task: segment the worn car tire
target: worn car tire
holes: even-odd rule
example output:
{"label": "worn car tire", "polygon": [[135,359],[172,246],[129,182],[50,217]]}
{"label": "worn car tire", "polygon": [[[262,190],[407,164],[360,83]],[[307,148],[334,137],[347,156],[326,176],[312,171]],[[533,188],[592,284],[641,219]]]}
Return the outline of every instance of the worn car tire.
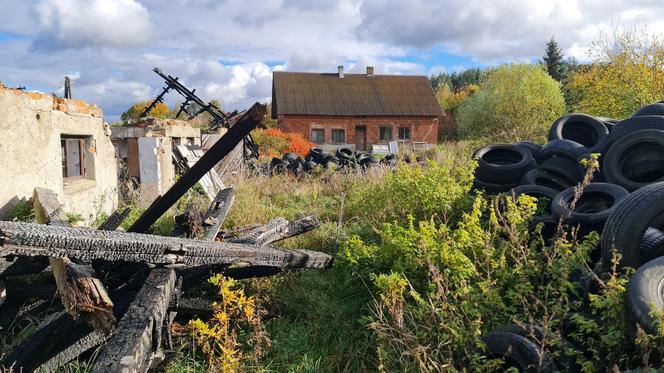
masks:
{"label": "worn car tire", "polygon": [[527,185],[521,185],[514,188],[509,191],[517,197],[520,195],[525,194],[539,199],[543,197],[552,200],[560,192],[555,189],[540,185],[532,184]]}
{"label": "worn car tire", "polygon": [[486,346],[486,352],[489,358],[501,358],[506,360],[503,368],[513,367],[519,369],[520,372],[550,372],[554,370],[553,365],[547,356],[543,356],[541,360],[542,364],[540,366],[540,354],[541,350],[536,344],[525,337],[517,334],[506,332],[494,332],[482,338],[482,340]]}
{"label": "worn car tire", "polygon": [[664,130],[664,116],[650,115],[643,115],[645,116],[632,117],[618,122],[613,128],[609,136],[609,146],[622,137],[634,132],[649,129]]}
{"label": "worn car tire", "polygon": [[654,311],[661,312],[664,310],[664,294],[661,289],[664,288],[664,257],[659,257],[640,266],[634,275],[630,279],[625,297],[627,315],[630,321],[639,324],[648,334],[659,335],[659,318],[650,314]]}
{"label": "worn car tire", "polygon": [[664,232],[656,228],[648,227],[645,232],[641,240],[639,248],[641,257],[643,261],[649,261],[664,255]]}
{"label": "worn car tire", "polygon": [[570,140],[580,144],[587,148],[592,153],[603,153],[606,147],[609,131],[604,123],[600,120],[594,117],[585,114],[573,113],[561,117],[554,122],[549,132],[548,137],[549,141],[560,139]]}
{"label": "worn car tire", "polygon": [[478,166],[475,171],[476,177],[486,182],[498,184],[517,184],[523,175],[528,171],[537,166],[530,152],[522,147],[510,144],[494,144],[482,148],[475,153],[478,162]]}
{"label": "worn car tire", "polygon": [[550,244],[553,240],[556,235],[558,226],[558,220],[551,215],[543,215],[534,217],[529,223],[528,228],[529,232],[534,233],[538,225],[542,224],[541,236],[545,244]]}
{"label": "worn car tire", "polygon": [[576,161],[586,158],[591,154],[589,150],[581,144],[574,141],[561,139],[555,139],[544,145],[542,149],[542,153],[545,158],[556,156],[566,157]]}
{"label": "worn car tire", "polygon": [[335,154],[337,158],[342,159],[351,159],[354,157],[354,153],[350,148],[342,147],[337,149]]}
{"label": "worn car tire", "polygon": [[585,170],[581,163],[575,160],[566,157],[554,156],[543,161],[538,167],[538,169],[560,175],[565,176],[568,180],[578,182],[582,180],[585,174]]}
{"label": "worn car tire", "polygon": [[655,182],[664,181],[664,130],[641,130],[626,135],[617,140],[610,148],[603,160],[603,173],[607,181],[620,185],[631,191],[636,190],[644,186]]}
{"label": "worn car tire", "polygon": [[620,203],[623,200],[629,195],[628,191],[620,186],[607,183],[591,183],[586,185],[581,196],[578,200],[573,211],[569,209],[569,205],[573,200],[576,193],[576,187],[569,188],[560,193],[553,199],[551,208],[554,218],[558,219],[562,218],[569,224],[579,224],[584,228],[592,230],[601,230],[611,214]]}
{"label": "worn car tire", "polygon": [[620,267],[627,267],[638,268],[644,261],[641,255],[640,242],[649,226],[662,230],[661,218],[664,214],[664,181],[646,186],[634,192],[617,205],[605,224],[601,239],[602,256],[604,263],[611,263],[614,248],[621,256]]}
{"label": "worn car tire", "polygon": [[473,189],[482,190],[490,194],[497,194],[506,192],[510,190],[516,186],[516,184],[498,184],[486,182],[476,177],[473,182]]}
{"label": "worn car tire", "polygon": [[523,176],[521,180],[520,185],[540,185],[548,187],[558,191],[562,191],[576,184],[575,182],[568,179],[562,175],[560,175],[537,169],[529,171]]}
{"label": "worn car tire", "polygon": [[664,116],[664,102],[659,102],[657,103],[656,103],[644,106],[637,110],[632,116],[632,117],[636,117],[649,115],[653,115]]}
{"label": "worn car tire", "polygon": [[540,163],[544,158],[542,154],[542,146],[539,144],[529,141],[521,141],[515,144],[516,145],[522,147],[530,152],[534,159],[537,163]]}

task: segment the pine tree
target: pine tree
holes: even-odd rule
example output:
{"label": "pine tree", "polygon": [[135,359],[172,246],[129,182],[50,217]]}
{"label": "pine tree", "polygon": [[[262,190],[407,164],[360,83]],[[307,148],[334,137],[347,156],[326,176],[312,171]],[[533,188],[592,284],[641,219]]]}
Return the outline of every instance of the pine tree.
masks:
{"label": "pine tree", "polygon": [[546,65],[547,71],[552,78],[559,82],[563,82],[567,78],[568,72],[567,64],[566,64],[562,50],[560,49],[556,40],[552,37],[550,41],[546,45],[545,55],[543,57],[544,64]]}

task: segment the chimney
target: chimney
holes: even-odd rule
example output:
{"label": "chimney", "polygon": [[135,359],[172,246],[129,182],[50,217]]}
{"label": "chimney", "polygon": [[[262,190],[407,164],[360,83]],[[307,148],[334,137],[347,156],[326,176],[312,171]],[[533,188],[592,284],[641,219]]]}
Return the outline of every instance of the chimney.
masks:
{"label": "chimney", "polygon": [[343,65],[339,65],[338,68],[338,77],[340,78],[344,78]]}
{"label": "chimney", "polygon": [[374,67],[372,66],[366,66],[366,75],[369,76],[373,76],[374,74]]}

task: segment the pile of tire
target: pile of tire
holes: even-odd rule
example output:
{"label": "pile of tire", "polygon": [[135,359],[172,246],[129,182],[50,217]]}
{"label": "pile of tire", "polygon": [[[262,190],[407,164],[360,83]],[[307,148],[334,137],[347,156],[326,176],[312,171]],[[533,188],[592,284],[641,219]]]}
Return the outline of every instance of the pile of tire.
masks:
{"label": "pile of tire", "polygon": [[[524,194],[551,201],[545,214],[535,217],[531,223],[531,230],[542,223],[543,238],[552,239],[559,221],[577,227],[580,236],[596,230],[601,236],[601,242],[590,258],[596,271],[608,271],[616,265],[619,271],[628,266],[637,270],[630,279],[625,301],[628,327],[635,334],[638,326],[647,332],[658,336],[660,329],[660,316],[664,310],[664,211],[664,101],[638,109],[630,118],[620,121],[581,114],[565,115],[554,122],[548,136],[549,142],[543,146],[525,141],[514,144],[494,144],[477,150],[474,155],[478,163],[473,186],[488,193]],[[521,355],[512,357],[520,369],[529,370],[524,364],[534,361],[532,341],[525,340],[523,334],[498,330],[484,338],[490,352],[499,357],[506,346]],[[600,171],[595,173],[579,195],[577,188],[587,173],[580,162],[593,153],[600,153]],[[576,199],[575,206],[569,204]]]}
{"label": "pile of tire", "polygon": [[[547,214],[534,219],[533,226],[544,223],[543,232],[551,237],[560,218],[571,225],[578,226],[580,236],[592,231],[602,232],[605,224],[616,207],[632,192],[644,187],[664,180],[664,103],[656,103],[642,107],[629,118],[621,121],[576,113],[563,116],[553,123],[548,134],[549,141],[543,146],[526,140],[515,144],[492,144],[475,151],[474,156],[478,163],[475,173],[474,187],[491,194],[509,192],[516,195],[525,194],[551,201]],[[576,186],[585,178],[586,170],[581,161],[589,158],[592,153],[599,153],[600,169],[592,175],[591,181],[584,189],[573,210],[568,207],[577,194]]]}
{"label": "pile of tire", "polygon": [[332,168],[336,170],[366,170],[380,165],[387,166],[395,166],[397,162],[396,156],[390,153],[379,159],[370,153],[355,151],[346,147],[341,147],[333,154],[328,153],[319,148],[314,147],[310,149],[309,153],[303,158],[294,153],[285,153],[281,158],[273,158],[268,167],[270,174],[279,174],[290,173],[295,174],[308,173],[319,167],[327,169]]}

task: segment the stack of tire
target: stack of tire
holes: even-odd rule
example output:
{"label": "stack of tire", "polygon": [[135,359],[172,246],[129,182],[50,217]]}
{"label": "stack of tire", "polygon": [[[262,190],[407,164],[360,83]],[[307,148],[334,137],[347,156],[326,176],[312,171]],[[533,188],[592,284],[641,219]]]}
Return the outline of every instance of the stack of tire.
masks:
{"label": "stack of tire", "polygon": [[395,166],[397,162],[396,156],[390,153],[381,158],[380,160],[370,153],[355,151],[346,147],[341,147],[333,154],[328,153],[319,148],[311,148],[307,156],[303,158],[294,153],[287,153],[283,155],[281,159],[277,158],[273,158],[268,167],[271,174],[279,174],[288,173],[299,174],[303,172],[312,172],[316,167],[329,168],[333,168],[337,170],[366,170],[379,165],[390,166]]}
{"label": "stack of tire", "polygon": [[[657,335],[661,329],[659,316],[664,310],[664,202],[664,101],[638,109],[630,118],[620,121],[581,114],[569,114],[555,121],[549,133],[549,142],[542,146],[530,142],[490,145],[475,152],[478,164],[474,186],[489,193],[511,192],[515,195],[524,194],[551,200],[548,215],[538,216],[532,221],[532,228],[543,223],[542,232],[548,231],[552,235],[559,220],[578,227],[580,236],[594,230],[601,234],[601,241],[593,261],[599,262],[597,268],[604,271],[611,269],[616,259],[619,271],[626,266],[637,269],[630,281],[626,295],[626,306],[629,328],[636,332],[636,324],[649,333]],[[592,153],[600,153],[600,172],[595,173],[572,209],[569,204],[577,197],[577,186],[584,177],[585,171],[580,162]],[[530,346],[521,339],[509,336],[515,345]]]}
{"label": "stack of tire", "polygon": [[[548,135],[549,142],[542,146],[526,140],[515,144],[493,144],[477,150],[474,156],[478,163],[475,173],[474,187],[489,193],[511,192],[515,194],[527,194],[539,198],[544,197],[551,201],[549,214],[535,218],[534,225],[544,223],[544,231],[551,232],[561,217],[571,224],[580,226],[580,234],[592,231],[602,232],[604,225],[615,207],[633,191],[653,183],[664,180],[664,103],[657,103],[640,108],[630,118],[620,121],[575,113],[561,117],[553,123]],[[576,195],[576,187],[584,178],[586,171],[581,162],[593,153],[600,153],[600,170],[593,175],[590,184],[586,186],[573,211],[568,207]]]}

